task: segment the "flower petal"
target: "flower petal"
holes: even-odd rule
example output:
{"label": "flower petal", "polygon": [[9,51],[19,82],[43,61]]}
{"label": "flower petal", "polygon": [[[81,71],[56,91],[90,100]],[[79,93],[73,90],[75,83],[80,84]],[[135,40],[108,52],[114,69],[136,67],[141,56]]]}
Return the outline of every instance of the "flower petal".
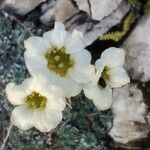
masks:
{"label": "flower petal", "polygon": [[73,58],[75,62],[75,64],[82,65],[89,65],[91,62],[91,55],[89,51],[85,50],[81,51],[80,51],[76,53],[71,54],[71,55]]}
{"label": "flower petal", "polygon": [[112,89],[108,86],[106,86],[103,90],[99,91],[99,93],[95,99],[93,99],[93,101],[96,107],[100,110],[106,110],[110,108],[113,102]]}
{"label": "flower petal", "polygon": [[78,95],[81,91],[82,87],[82,85],[80,84],[78,84],[68,77],[67,77],[63,79],[59,78],[57,80],[54,84],[55,84],[61,88],[63,90],[65,97],[70,97]]}
{"label": "flower petal", "polygon": [[41,132],[51,132],[49,131],[53,129],[61,122],[62,118],[62,115],[60,111],[50,111],[52,112],[48,111],[34,111],[33,114],[34,117],[33,122],[33,126],[39,130]]}
{"label": "flower petal", "polygon": [[37,75],[37,73],[40,74],[44,74],[44,75],[48,73],[47,63],[45,58],[40,56],[36,56],[30,55],[29,54],[25,52],[24,55],[26,66],[28,70],[31,74],[31,75],[35,76],[33,75]]}
{"label": "flower petal", "polygon": [[25,98],[27,95],[29,87],[31,83],[32,78],[27,78],[29,79],[25,79],[21,85],[17,85],[14,83],[9,83],[6,87],[6,91],[7,97],[11,104],[15,105],[19,105],[24,103]]}
{"label": "flower petal", "polygon": [[58,95],[56,94],[60,92],[58,90],[57,93],[53,93],[49,93],[51,94],[51,97],[48,97],[48,101],[46,105],[48,106],[46,106],[48,110],[55,111],[63,111],[66,105],[66,101],[65,98],[57,96],[55,95]]}
{"label": "flower petal", "polygon": [[123,49],[115,48],[116,47],[111,47],[107,49],[101,54],[101,59],[97,60],[98,61],[102,61],[105,66],[107,66],[111,68],[116,67],[120,67],[118,66],[122,67],[124,65],[125,57],[125,53]]}
{"label": "flower petal", "polygon": [[76,30],[74,30],[72,34],[68,34],[68,35],[65,40],[65,44],[66,52],[69,54],[75,53],[80,51],[84,50],[85,46],[85,45],[84,41],[82,37],[82,33]]}
{"label": "flower petal", "polygon": [[32,122],[31,122],[33,118],[32,117],[32,111],[28,110],[25,106],[21,105],[22,106],[17,106],[12,112],[11,117],[11,121],[13,125],[18,127],[19,128],[23,130],[27,130],[31,128],[32,128]]}
{"label": "flower petal", "polygon": [[90,99],[93,100],[94,103],[96,107],[100,110],[105,110],[110,108],[112,104],[113,101],[112,90],[109,86],[107,86],[103,89],[100,89],[97,85],[91,84],[89,84],[83,88],[85,96]]}
{"label": "flower petal", "polygon": [[49,42],[45,39],[41,37],[40,37],[35,36],[31,37],[24,41],[24,45],[26,49],[26,53],[29,55],[33,55],[31,54],[36,55],[39,54],[37,55],[41,55],[45,54],[46,51],[51,47],[50,43],[47,43]]}
{"label": "flower petal", "polygon": [[76,82],[81,84],[90,82],[93,78],[93,77],[95,74],[95,67],[92,65],[82,65],[82,63],[80,67],[80,65],[77,65],[77,67],[71,70],[70,69],[69,75],[70,73],[70,78],[74,80]]}
{"label": "flower petal", "polygon": [[[45,75],[47,74],[41,75],[43,74],[36,74],[35,77],[36,75],[38,79],[40,75],[41,76],[44,76],[47,80],[47,84],[52,85],[58,87],[59,87],[60,91],[59,92],[63,91],[61,92],[63,92],[62,96],[63,95],[62,97],[70,97],[78,95],[81,91],[82,89],[82,85],[80,84],[78,84],[74,81],[68,76],[64,77],[62,77],[56,74],[54,74],[48,73],[50,74]],[[60,96],[60,93],[59,94]]]}
{"label": "flower petal", "polygon": [[118,67],[116,68],[112,68],[110,71],[110,79],[111,80],[107,81],[109,85],[113,88],[120,87],[130,82],[130,79],[125,69],[121,68],[122,67]]}
{"label": "flower petal", "polygon": [[70,78],[71,78],[78,83],[87,83],[92,80],[90,79],[92,78],[94,73],[95,73],[95,68],[94,66],[90,64],[91,60],[91,56],[90,52],[86,51],[88,50],[82,50],[84,51],[80,51],[76,53],[71,54],[72,58],[73,56],[74,62],[74,67],[69,70],[69,72]]}
{"label": "flower petal", "polygon": [[61,48],[64,44],[64,41],[67,35],[67,30],[66,32],[65,27],[62,23],[58,22],[56,22],[55,21],[54,30],[49,31],[43,34],[43,37],[48,40],[51,44],[52,46],[56,46]]}
{"label": "flower petal", "polygon": [[100,59],[98,59],[95,63],[96,68],[99,75],[99,77],[100,77],[103,70],[106,64],[104,64],[104,62]]}
{"label": "flower petal", "polygon": [[87,98],[92,100],[93,99],[94,99],[98,92],[100,90],[96,84],[95,82],[95,84],[91,83],[87,83],[89,84],[85,84],[83,87],[83,90],[85,95]]}

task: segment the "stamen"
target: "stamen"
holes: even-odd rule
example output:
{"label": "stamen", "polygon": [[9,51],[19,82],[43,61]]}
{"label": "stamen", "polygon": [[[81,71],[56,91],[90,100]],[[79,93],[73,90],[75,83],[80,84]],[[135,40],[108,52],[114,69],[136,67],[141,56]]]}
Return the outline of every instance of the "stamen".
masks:
{"label": "stamen", "polygon": [[47,98],[41,95],[37,92],[33,91],[30,95],[27,96],[25,102],[30,109],[38,109],[43,110],[46,106]]}
{"label": "stamen", "polygon": [[62,48],[52,47],[52,49],[48,49],[46,53],[45,54],[45,58],[47,61],[47,68],[51,71],[56,72],[54,73],[58,74],[62,77],[66,76],[68,72],[68,71],[72,66],[73,68],[74,62],[75,61],[71,58],[70,54],[65,53],[65,49],[63,46]]}
{"label": "stamen", "polygon": [[101,77],[105,80],[109,80],[110,78],[109,72],[110,68],[106,66],[105,66],[101,75]]}
{"label": "stamen", "polygon": [[61,63],[57,66],[60,68],[63,68],[64,64],[63,66],[63,63]]}
{"label": "stamen", "polygon": [[55,60],[58,61],[60,60],[60,56],[58,54],[56,57],[55,55]]}

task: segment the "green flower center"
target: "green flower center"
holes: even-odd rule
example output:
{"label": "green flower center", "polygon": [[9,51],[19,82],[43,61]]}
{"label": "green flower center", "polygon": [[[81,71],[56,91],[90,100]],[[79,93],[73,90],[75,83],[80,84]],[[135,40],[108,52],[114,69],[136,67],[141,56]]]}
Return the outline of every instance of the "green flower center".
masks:
{"label": "green flower center", "polygon": [[47,68],[51,71],[55,72],[55,73],[60,75],[62,77],[66,76],[70,68],[73,67],[74,63],[73,59],[71,58],[70,54],[66,54],[65,52],[65,48],[64,47],[60,48],[54,47],[53,48],[47,51],[45,55],[45,57],[47,61]]}
{"label": "green flower center", "polygon": [[29,95],[27,96],[25,102],[29,108],[34,109],[40,109],[41,110],[45,108],[46,106],[47,98],[46,97],[41,95],[38,93],[34,91]]}
{"label": "green flower center", "polygon": [[110,78],[109,72],[110,68],[106,66],[105,66],[101,75],[101,77],[105,80],[109,80]]}
{"label": "green flower center", "polygon": [[106,86],[106,80],[109,80],[110,78],[109,72],[110,68],[106,66],[105,66],[102,73],[100,78],[98,82],[98,84],[100,87],[105,88]]}

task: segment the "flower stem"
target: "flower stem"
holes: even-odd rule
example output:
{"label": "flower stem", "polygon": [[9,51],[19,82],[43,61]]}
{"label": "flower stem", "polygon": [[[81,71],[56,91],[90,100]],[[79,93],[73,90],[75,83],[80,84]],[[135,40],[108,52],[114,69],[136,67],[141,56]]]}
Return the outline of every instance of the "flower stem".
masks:
{"label": "flower stem", "polygon": [[11,128],[12,130],[13,125],[11,124],[8,129],[7,132],[6,136],[0,148],[0,150],[3,150],[8,139],[11,133]]}

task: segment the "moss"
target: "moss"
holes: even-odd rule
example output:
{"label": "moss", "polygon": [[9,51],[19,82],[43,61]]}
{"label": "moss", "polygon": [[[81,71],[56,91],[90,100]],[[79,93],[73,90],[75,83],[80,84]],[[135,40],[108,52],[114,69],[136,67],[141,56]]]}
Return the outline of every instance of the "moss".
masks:
{"label": "moss", "polygon": [[139,15],[133,13],[129,13],[125,19],[123,23],[122,30],[123,31],[115,31],[109,32],[103,35],[99,38],[99,40],[104,41],[108,40],[112,40],[116,42],[120,41],[128,32],[130,29],[132,25],[136,20],[139,16]]}
{"label": "moss", "polygon": [[128,0],[128,3],[134,8],[140,9],[142,6],[141,2],[139,1],[141,0]]}

